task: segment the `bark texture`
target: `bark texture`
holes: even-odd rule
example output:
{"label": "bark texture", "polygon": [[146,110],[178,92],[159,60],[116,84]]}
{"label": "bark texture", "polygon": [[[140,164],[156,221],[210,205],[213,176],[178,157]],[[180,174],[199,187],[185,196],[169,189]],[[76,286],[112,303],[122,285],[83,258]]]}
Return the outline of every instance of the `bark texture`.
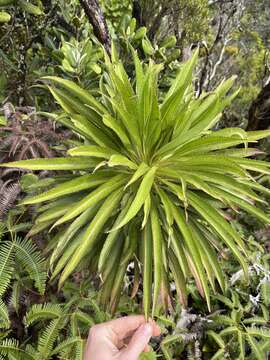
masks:
{"label": "bark texture", "polygon": [[268,84],[264,86],[257,97],[252,103],[249,109],[248,120],[248,125],[247,130],[253,131],[256,130],[264,130],[270,127],[270,81]]}
{"label": "bark texture", "polygon": [[80,0],[81,5],[84,9],[85,13],[93,27],[94,34],[97,38],[104,46],[109,55],[111,51],[111,42],[109,33],[106,21],[104,17],[104,15],[98,2],[98,0]]}

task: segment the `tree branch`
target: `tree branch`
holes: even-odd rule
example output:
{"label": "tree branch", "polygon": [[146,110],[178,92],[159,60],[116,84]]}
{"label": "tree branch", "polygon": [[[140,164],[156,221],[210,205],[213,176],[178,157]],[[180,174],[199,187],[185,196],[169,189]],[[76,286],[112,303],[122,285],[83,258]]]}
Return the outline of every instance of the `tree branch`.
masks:
{"label": "tree branch", "polygon": [[93,27],[94,34],[97,38],[104,46],[109,55],[111,52],[111,41],[108,29],[107,24],[102,11],[98,2],[98,0],[80,0],[81,5],[84,9],[85,13]]}
{"label": "tree branch", "polygon": [[138,27],[141,27],[146,25],[142,13],[142,9],[140,4],[138,0],[134,0],[133,3],[132,17],[136,19]]}
{"label": "tree branch", "polygon": [[148,32],[148,36],[151,42],[152,40],[153,42],[154,37],[160,26],[163,18],[166,14],[169,8],[169,4],[165,4],[161,9],[159,13],[156,16],[151,27],[150,28]]}
{"label": "tree branch", "polygon": [[260,130],[264,130],[270,127],[270,81],[268,84],[263,87],[261,91],[258,95],[257,97],[252,103],[249,109],[248,118],[248,123],[247,130],[249,131]]}

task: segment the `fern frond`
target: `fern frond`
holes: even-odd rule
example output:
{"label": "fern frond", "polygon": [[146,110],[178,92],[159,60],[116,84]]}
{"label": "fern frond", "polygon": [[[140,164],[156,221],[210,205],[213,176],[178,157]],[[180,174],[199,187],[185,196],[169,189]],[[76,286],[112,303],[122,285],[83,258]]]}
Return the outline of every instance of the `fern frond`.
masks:
{"label": "fern frond", "polygon": [[63,352],[70,351],[74,346],[75,345],[82,340],[80,337],[71,337],[62,342],[52,351],[51,355],[62,354]]}
{"label": "fern frond", "polygon": [[34,345],[28,344],[27,344],[25,348],[25,350],[28,354],[33,356],[35,360],[36,359],[39,360],[40,358],[37,353],[37,350],[32,346]]}
{"label": "fern frond", "polygon": [[18,340],[12,339],[6,339],[0,343],[0,354],[2,355],[11,357],[11,356],[16,359],[27,360],[36,360],[36,359],[33,355],[28,352],[24,351],[24,350],[19,348],[19,344]]}
{"label": "fern frond", "polygon": [[78,310],[72,314],[76,317],[76,319],[84,323],[89,326],[93,326],[95,323],[92,317],[85,313],[79,310]]}
{"label": "fern frond", "polygon": [[269,306],[270,304],[270,279],[266,279],[266,280],[262,282],[261,287],[261,291],[260,291],[262,296],[263,302],[266,306]]}
{"label": "fern frond", "polygon": [[12,288],[12,292],[9,301],[9,305],[13,307],[15,310],[17,314],[18,312],[21,300],[21,286],[20,282],[16,281],[13,284]]}
{"label": "fern frond", "polygon": [[86,308],[90,307],[95,315],[95,319],[97,323],[107,321],[111,318],[108,318],[108,313],[104,312],[98,303],[94,298],[89,296],[88,298],[80,299],[79,298],[78,307],[82,309],[86,307]]}
{"label": "fern frond", "polygon": [[50,319],[60,318],[63,314],[63,310],[61,306],[62,305],[56,304],[47,303],[43,304],[36,304],[32,306],[30,310],[26,313],[25,321],[28,326],[32,324],[37,321],[46,320],[52,320]]}
{"label": "fern frond", "polygon": [[225,348],[225,343],[224,341],[219,334],[215,333],[213,330],[209,330],[207,333],[207,335],[212,337],[214,341],[218,344],[220,348]]}
{"label": "fern frond", "polygon": [[40,355],[44,358],[50,358],[50,355],[52,351],[54,344],[56,340],[59,335],[60,331],[64,324],[64,322],[62,318],[58,318],[53,320],[52,320],[48,326],[45,329],[40,336],[38,342],[38,351]]}
{"label": "fern frond", "polygon": [[266,321],[263,317],[258,316],[254,316],[254,317],[247,319],[243,320],[243,323],[246,324],[262,324],[262,325],[267,323],[267,319]]}
{"label": "fern frond", "polygon": [[263,352],[260,347],[258,343],[253,337],[248,334],[247,335],[247,339],[253,354],[254,354],[254,357],[258,360],[265,360],[265,357]]}
{"label": "fern frond", "polygon": [[13,272],[14,248],[14,243],[10,242],[2,242],[0,246],[0,280],[1,278],[0,285],[0,297],[4,294],[6,290],[9,285],[11,277]]}
{"label": "fern frond", "polygon": [[5,303],[0,299],[0,328],[4,329],[8,329],[10,327],[10,323],[8,309]]}
{"label": "fern frond", "polygon": [[2,191],[0,193],[0,219],[2,219],[9,209],[11,209],[14,205],[21,191],[21,187],[17,182],[16,184],[12,184],[8,186],[3,187]]}
{"label": "fern frond", "polygon": [[258,327],[247,327],[246,330],[249,335],[254,336],[259,338],[270,339],[270,329],[266,328]]}
{"label": "fern frond", "polygon": [[13,233],[17,233],[22,231],[23,232],[30,229],[33,225],[33,223],[31,222],[27,222],[23,223],[13,224],[13,225],[9,227],[9,231]]}
{"label": "fern frond", "polygon": [[214,317],[214,321],[218,323],[218,324],[227,325],[234,325],[235,323],[233,319],[228,316],[224,315],[218,315]]}
{"label": "fern frond", "polygon": [[75,359],[73,360],[83,360],[84,349],[85,341],[82,339],[80,339],[77,343],[76,348]]}
{"label": "fern frond", "polygon": [[232,301],[227,297],[220,294],[217,294],[213,296],[213,298],[218,300],[231,309],[235,308],[234,307],[234,305]]}
{"label": "fern frond", "polygon": [[221,336],[229,336],[229,335],[231,336],[236,333],[238,332],[238,327],[236,326],[229,326],[227,327],[218,334]]}
{"label": "fern frond", "polygon": [[211,359],[212,360],[221,360],[225,359],[224,355],[224,351],[226,350],[222,349],[219,349],[214,355]]}
{"label": "fern frond", "polygon": [[0,242],[4,234],[6,227],[4,223],[2,222],[0,222]]}
{"label": "fern frond", "polygon": [[16,258],[21,265],[25,268],[28,273],[30,278],[35,282],[36,287],[40,293],[44,295],[47,276],[47,272],[45,270],[45,261],[36,247],[31,240],[27,239],[20,240],[18,237],[15,241],[16,254]]}
{"label": "fern frond", "polygon": [[267,321],[269,320],[269,311],[267,307],[263,304],[260,305],[260,306],[262,313],[263,318]]}
{"label": "fern frond", "polygon": [[241,360],[245,359],[245,342],[243,334],[244,333],[240,330],[238,330],[237,335],[238,339],[239,353],[240,357],[239,355],[239,360]]}
{"label": "fern frond", "polygon": [[269,351],[270,349],[270,340],[267,340],[262,343],[260,345],[262,351]]}

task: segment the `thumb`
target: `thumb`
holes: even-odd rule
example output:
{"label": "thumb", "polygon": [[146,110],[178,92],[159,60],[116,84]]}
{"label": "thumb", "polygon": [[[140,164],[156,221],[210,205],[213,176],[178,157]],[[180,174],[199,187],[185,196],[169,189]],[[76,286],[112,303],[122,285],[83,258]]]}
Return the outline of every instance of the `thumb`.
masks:
{"label": "thumb", "polygon": [[129,343],[127,348],[121,352],[121,360],[138,360],[140,354],[142,353],[149,342],[153,334],[153,330],[151,325],[148,323],[141,325],[136,331],[132,337]]}

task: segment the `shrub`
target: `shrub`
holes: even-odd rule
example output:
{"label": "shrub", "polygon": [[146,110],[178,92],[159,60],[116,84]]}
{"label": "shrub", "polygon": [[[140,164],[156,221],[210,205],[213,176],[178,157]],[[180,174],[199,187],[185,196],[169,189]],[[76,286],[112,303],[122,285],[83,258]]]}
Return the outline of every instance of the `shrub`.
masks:
{"label": "shrub", "polygon": [[134,86],[113,48],[111,61],[105,53],[107,72],[100,83],[101,101],[72,81],[55,77],[48,77],[44,79],[63,112],[56,118],[77,133],[82,140],[80,146],[69,149],[67,157],[51,159],[35,159],[3,164],[3,166],[24,168],[34,170],[57,170],[68,171],[70,178],[57,176],[51,181],[52,187],[47,191],[24,199],[22,204],[33,204],[48,203],[39,209],[35,227],[44,228],[51,226],[60,229],[55,239],[55,247],[51,255],[52,279],[61,272],[59,283],[60,287],[72,272],[83,262],[101,274],[102,286],[99,300],[113,312],[118,303],[127,266],[133,261],[135,275],[133,296],[136,292],[141,272],[143,280],[143,301],[146,317],[155,313],[159,299],[166,308],[170,294],[169,281],[173,277],[181,304],[187,306],[186,282],[191,274],[201,295],[205,298],[210,309],[209,283],[215,292],[219,288],[224,291],[226,284],[219,262],[218,256],[224,246],[228,247],[247,275],[247,265],[245,241],[230,223],[225,209],[230,208],[235,212],[239,207],[264,222],[269,223],[269,219],[255,203],[263,203],[257,192],[270,192],[254,180],[253,172],[269,173],[269,163],[248,158],[258,154],[258,149],[248,148],[248,144],[268,136],[270,132],[246,132],[239,128],[229,128],[216,131],[210,130],[218,121],[223,110],[237,95],[238,91],[228,95],[235,78],[224,81],[212,92],[195,97],[192,82],[192,74],[198,55],[197,50],[191,59],[183,65],[163,100],[159,99],[158,76],[163,66],[150,62],[144,66],[133,51],[136,81]]}

